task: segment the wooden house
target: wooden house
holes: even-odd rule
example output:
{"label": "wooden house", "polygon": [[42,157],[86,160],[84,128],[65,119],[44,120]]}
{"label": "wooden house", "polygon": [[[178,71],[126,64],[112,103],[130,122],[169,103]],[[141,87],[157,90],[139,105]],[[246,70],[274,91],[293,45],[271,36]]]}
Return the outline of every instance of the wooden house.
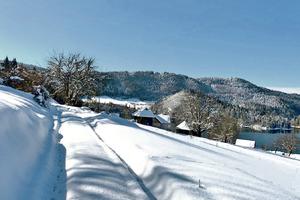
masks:
{"label": "wooden house", "polygon": [[155,116],[151,110],[147,108],[142,108],[144,109],[141,109],[133,113],[132,115],[135,121],[142,124],[147,125],[148,125],[152,126],[155,119],[156,119],[156,114]]}

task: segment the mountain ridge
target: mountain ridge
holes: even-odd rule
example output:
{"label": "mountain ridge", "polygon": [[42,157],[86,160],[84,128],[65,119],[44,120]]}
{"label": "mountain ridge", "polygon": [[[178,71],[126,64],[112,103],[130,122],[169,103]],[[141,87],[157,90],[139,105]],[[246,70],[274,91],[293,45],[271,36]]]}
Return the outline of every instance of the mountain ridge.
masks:
{"label": "mountain ridge", "polygon": [[193,78],[183,75],[165,72],[161,73],[149,71],[127,72],[118,71],[120,72],[97,72],[98,79],[101,80],[101,87],[99,91],[103,95],[115,97],[133,97],[145,100],[159,101],[166,97],[177,93],[184,90],[189,90],[199,92],[212,97],[224,103],[239,107],[247,110],[249,120],[246,121],[253,123],[258,122],[267,126],[269,126],[274,123],[279,124],[284,121],[290,120],[300,115],[300,95],[296,94],[289,94],[258,86],[244,79],[235,77],[233,78]]}

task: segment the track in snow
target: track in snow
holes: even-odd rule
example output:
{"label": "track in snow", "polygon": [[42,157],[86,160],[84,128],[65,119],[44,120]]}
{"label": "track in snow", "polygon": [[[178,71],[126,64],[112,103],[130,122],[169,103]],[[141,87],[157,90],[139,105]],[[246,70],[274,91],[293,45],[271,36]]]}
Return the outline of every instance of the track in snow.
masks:
{"label": "track in snow", "polygon": [[148,198],[152,200],[156,200],[157,199],[152,193],[145,185],[143,181],[130,167],[118,154],[117,152],[113,150],[110,146],[106,144],[103,140],[96,132],[91,124],[90,125],[90,126],[93,130],[98,139],[102,141],[109,150],[113,152],[124,165],[136,180],[139,185],[143,191],[147,194]]}

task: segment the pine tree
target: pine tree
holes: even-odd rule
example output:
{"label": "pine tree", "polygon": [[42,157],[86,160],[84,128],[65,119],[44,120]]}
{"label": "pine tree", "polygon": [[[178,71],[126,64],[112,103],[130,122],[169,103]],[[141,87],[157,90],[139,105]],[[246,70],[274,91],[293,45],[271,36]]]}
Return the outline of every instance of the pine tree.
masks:
{"label": "pine tree", "polygon": [[17,68],[18,63],[17,62],[15,57],[10,63],[11,69],[13,69]]}
{"label": "pine tree", "polygon": [[10,62],[7,56],[6,56],[5,60],[4,58],[3,66],[5,70],[5,71],[9,71],[10,67]]}

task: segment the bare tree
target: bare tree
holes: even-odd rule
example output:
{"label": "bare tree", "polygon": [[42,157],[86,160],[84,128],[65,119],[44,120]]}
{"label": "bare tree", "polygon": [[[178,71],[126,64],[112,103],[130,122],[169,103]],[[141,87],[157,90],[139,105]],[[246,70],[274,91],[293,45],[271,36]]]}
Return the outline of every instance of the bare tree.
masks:
{"label": "bare tree", "polygon": [[75,105],[79,103],[81,97],[86,96],[90,96],[95,94],[96,85],[94,75],[95,75],[94,64],[94,59],[82,56],[78,53],[71,53],[67,55],[60,53],[49,58],[48,63],[48,68],[47,81],[48,85],[52,88],[51,92],[54,97],[61,99],[64,103],[69,104]]}
{"label": "bare tree", "polygon": [[197,92],[190,92],[185,98],[182,104],[181,109],[179,112],[184,120],[188,123],[189,127],[196,133],[196,135],[201,137],[203,133],[209,130],[213,125],[212,121],[213,115],[212,100],[211,98],[206,96],[201,93]]}
{"label": "bare tree", "polygon": [[233,143],[237,137],[239,129],[237,119],[236,119],[232,117],[225,111],[218,115],[217,119],[216,119],[213,127],[210,131],[209,136],[209,138],[223,142],[228,143]]}
{"label": "bare tree", "polygon": [[278,138],[276,142],[277,146],[279,146],[283,149],[288,153],[288,156],[290,156],[292,152],[296,149],[297,142],[297,138],[296,138],[295,134],[284,134],[284,135]]}

